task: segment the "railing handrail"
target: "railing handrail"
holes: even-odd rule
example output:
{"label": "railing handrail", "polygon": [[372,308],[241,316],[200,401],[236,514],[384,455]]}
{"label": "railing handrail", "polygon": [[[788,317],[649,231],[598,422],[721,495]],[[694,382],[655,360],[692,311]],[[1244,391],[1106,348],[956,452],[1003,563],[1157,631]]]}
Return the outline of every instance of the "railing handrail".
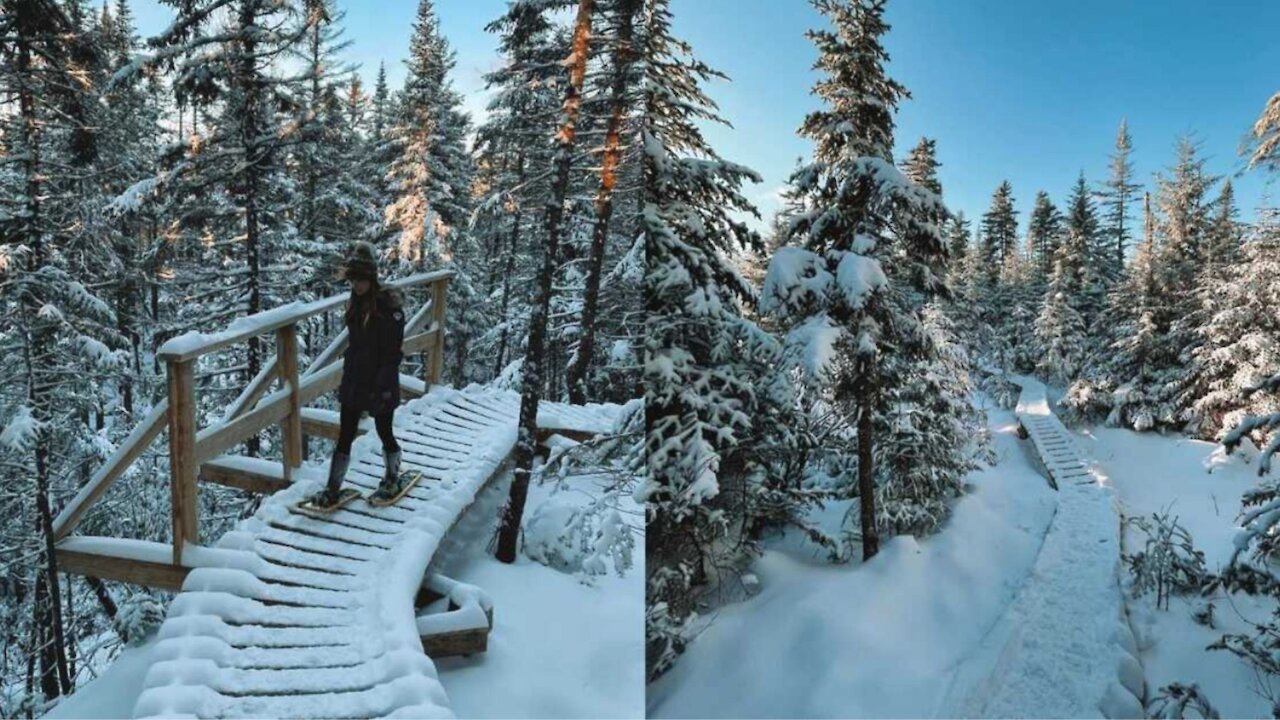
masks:
{"label": "railing handrail", "polygon": [[[156,357],[162,360],[183,362],[276,330],[327,311],[344,303],[349,294],[342,293],[306,303],[293,302],[237,319],[227,328],[219,332],[208,334],[191,331],[170,339],[157,348]],[[456,274],[451,270],[439,270],[409,276],[384,283],[382,287],[406,288],[430,284],[445,278],[452,279]]]}
{"label": "railing handrail", "polygon": [[[298,366],[297,323],[341,305],[349,295],[345,293],[307,303],[292,303],[236,320],[227,329],[213,334],[188,333],[165,342],[156,353],[168,366],[168,393],[59,514],[54,524],[55,541],[66,539],[84,515],[167,426],[173,521],[173,565],[180,565],[183,545],[198,543],[197,477],[202,463],[271,425],[281,423],[284,436],[282,477],[289,482],[292,468],[301,465],[303,405],[339,385],[341,364],[332,361],[345,341],[345,329],[304,374]],[[276,335],[276,356],[267,362],[217,423],[202,429],[197,421],[194,370],[198,357],[273,331]],[[406,325],[406,336],[431,318],[430,329],[404,338],[403,347],[430,354],[423,364],[423,380],[426,386],[440,382],[447,287],[456,274],[449,269],[413,275],[383,284],[398,289],[431,285],[431,293]],[[274,380],[280,380],[278,391],[266,393]]]}

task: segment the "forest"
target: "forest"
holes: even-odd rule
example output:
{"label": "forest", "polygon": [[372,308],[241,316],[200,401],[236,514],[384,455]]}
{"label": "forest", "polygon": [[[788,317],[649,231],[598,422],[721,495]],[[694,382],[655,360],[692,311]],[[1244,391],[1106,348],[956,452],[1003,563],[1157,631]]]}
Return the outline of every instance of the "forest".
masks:
{"label": "forest", "polygon": [[[151,631],[164,617],[168,593],[60,573],[53,554],[52,520],[166,392],[165,368],[154,353],[165,341],[189,331],[215,331],[248,314],[346,292],[338,267],[352,240],[373,242],[386,276],[451,269],[443,381],[459,388],[478,382],[512,389],[529,401],[623,402],[638,395],[643,336],[640,143],[635,142],[646,97],[638,48],[662,30],[660,17],[636,0],[536,1],[499,6],[485,29],[497,39],[502,59],[484,79],[493,97],[482,122],[474,124],[453,84],[455,52],[441,32],[433,0],[419,1],[409,46],[386,59],[406,65],[403,87],[390,87],[384,66],[368,88],[350,60],[344,13],[332,0],[165,0],[174,21],[154,37],[140,37],[129,0],[6,0],[0,8],[0,365],[0,441],[3,655],[0,664],[0,716],[33,716],[97,675],[122,647]],[[170,531],[166,448],[156,442],[80,526],[89,534],[167,541]],[[200,421],[213,422],[261,370],[273,351],[260,337],[239,348],[203,358],[196,370]],[[255,511],[260,496],[215,486],[200,493],[203,536],[215,537]],[[303,361],[316,357],[342,327],[332,314],[310,318],[297,331]],[[497,554],[513,556],[525,495],[512,490]],[[247,456],[279,457],[282,438],[274,427],[244,444]],[[529,439],[516,465],[527,483],[534,449]],[[326,444],[311,437],[303,458],[324,460]],[[402,372],[416,376],[425,356],[407,355]]]}
{"label": "forest", "polygon": [[[665,445],[655,461],[657,424],[650,423],[650,472],[663,488],[649,497],[647,663],[649,716],[1000,716],[1217,717],[1214,700],[1231,703],[1228,713],[1275,712],[1277,597],[1273,537],[1280,507],[1271,459],[1280,449],[1280,213],[1265,199],[1244,222],[1230,172],[1215,172],[1195,134],[1137,140],[1172,147],[1163,170],[1142,178],[1131,161],[1135,138],[1119,110],[1115,135],[1095,143],[1110,150],[1104,177],[1065,176],[1058,187],[1018,188],[1031,203],[1018,208],[1011,182],[1000,182],[980,218],[948,208],[934,137],[896,137],[896,115],[912,92],[890,75],[885,1],[816,0],[814,110],[796,115],[796,132],[811,148],[781,189],[782,206],[760,235],[743,234],[728,219],[706,246],[726,259],[697,276],[721,294],[708,322],[676,352],[700,361],[667,380],[658,398],[680,397],[674,388],[705,387],[698,397],[655,403],[651,384],[648,412],[666,415]],[[1125,569],[1108,607],[1126,617],[1121,676],[1128,700],[1085,678],[1091,661],[1070,669],[1018,633],[1072,634],[1074,626],[1039,627],[1019,613],[1064,525],[1067,498],[1003,484],[1019,474],[1029,411],[1028,387],[1046,387],[1049,409],[1078,434],[1070,444],[1105,446],[1110,455],[1084,459],[1094,483],[1118,487],[1119,510],[1091,508],[1124,524],[1116,552]],[[1009,598],[967,604],[970,583],[994,583],[976,564],[1019,563],[1020,539],[984,546],[997,515],[1024,511],[1007,522],[1043,535],[1030,550],[1033,572]],[[1241,125],[1243,173],[1273,176],[1280,165],[1280,93]],[[964,665],[982,666],[987,644],[970,645],[966,626],[993,622],[985,643],[1008,642],[991,679],[968,687]],[[1162,625],[1171,595],[1186,601],[1194,639],[1179,642],[1176,661],[1150,659],[1179,632]],[[1098,705],[1056,705],[1045,676],[1061,687],[1109,693]],[[1174,453],[1214,457],[1178,466],[1167,459],[1177,437],[1205,442]],[[1013,687],[1040,670],[1043,684],[1008,706]],[[884,592],[926,619],[899,621]],[[1236,658],[1229,670],[1201,667],[1205,653]],[[752,178],[750,169],[720,162],[738,188]],[[736,665],[747,637],[763,661]],[[1018,502],[1057,503],[1057,518]],[[1119,479],[1106,468],[1123,463],[1138,475]],[[926,668],[932,655],[953,659],[944,671]],[[650,241],[650,268],[668,251]],[[881,688],[887,666],[906,675]],[[821,556],[846,570],[809,568]],[[674,439],[691,437],[697,413],[699,448]],[[1204,677],[1167,677],[1170,665]],[[972,522],[985,496],[987,521]],[[960,560],[988,548],[989,559]],[[1212,535],[1209,561],[1199,543]]]}
{"label": "forest", "polygon": [[[508,393],[510,436],[499,482],[456,518],[453,567],[470,568],[526,613],[493,630],[492,666],[521,677],[496,694],[482,664],[440,664],[460,709],[495,716],[531,713],[660,716],[1280,716],[1280,579],[1275,568],[1280,498],[1280,206],[1236,199],[1240,183],[1280,173],[1280,92],[1239,120],[1239,157],[1213,158],[1196,131],[1148,138],[1116,107],[1114,133],[1089,140],[1107,172],[1069,171],[1043,187],[997,183],[984,212],[966,217],[941,169],[953,118],[929,116],[923,137],[901,131],[902,111],[914,98],[888,53],[896,4],[883,0],[808,0],[813,78],[806,107],[779,106],[806,149],[780,191],[776,211],[757,194],[766,175],[717,147],[743,123],[728,74],[703,57],[768,54],[685,24],[700,0],[504,0],[483,6],[496,57],[461,60],[483,70],[483,113],[459,86],[459,54],[440,17],[479,2],[417,0],[407,47],[376,47],[383,64],[361,68],[350,32],[371,8],[338,0],[147,0],[170,18],[157,32],[140,32],[135,0],[0,0],[0,717],[63,717],[107,696],[130,712],[138,691],[104,690],[114,666],[145,659],[186,604],[172,591],[67,571],[57,559],[68,513],[84,535],[173,544],[175,566],[183,553],[173,472],[185,456],[170,434],[154,432],[82,520],[79,504],[182,386],[163,347],[349,292],[342,264],[355,241],[371,243],[385,279],[448,271],[447,304],[433,352],[405,353],[400,371],[428,394]],[[195,427],[225,428],[258,398],[285,345],[257,336],[194,361]],[[250,527],[279,500],[247,489],[201,482],[198,535],[212,540]],[[301,366],[327,364],[346,330],[339,315],[319,312],[298,322],[295,352]],[[300,421],[293,416],[236,444],[241,457],[291,464]],[[296,486],[322,477],[332,442],[304,434]],[[605,424],[570,438],[545,424],[575,411]],[[1138,172],[1135,147],[1169,147],[1158,172]],[[625,578],[642,541],[643,616]],[[399,427],[414,427],[427,404],[410,402]],[[330,392],[315,402],[336,418],[339,404]]]}

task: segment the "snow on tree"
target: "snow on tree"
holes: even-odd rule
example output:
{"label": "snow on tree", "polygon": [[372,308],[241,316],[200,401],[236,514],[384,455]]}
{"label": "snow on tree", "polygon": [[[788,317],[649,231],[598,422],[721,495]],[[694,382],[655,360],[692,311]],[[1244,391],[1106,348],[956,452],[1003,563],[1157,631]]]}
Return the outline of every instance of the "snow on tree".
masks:
{"label": "snow on tree", "polygon": [[788,228],[788,238],[797,245],[776,254],[763,290],[761,309],[792,326],[791,338],[804,344],[815,384],[825,401],[856,418],[856,447],[844,450],[857,460],[857,479],[846,492],[859,498],[861,543],[864,559],[875,555],[880,544],[875,504],[877,419],[890,416],[895,394],[933,353],[921,318],[925,299],[948,291],[944,280],[946,252],[939,221],[948,213],[938,194],[910,180],[892,164],[893,115],[899,101],[909,96],[905,87],[885,75],[886,53],[879,38],[887,31],[883,0],[818,0],[815,5],[833,27],[808,32],[819,51],[817,66],[825,75],[813,88],[825,106],[807,116],[799,133],[815,142],[814,159],[791,176],[791,190],[802,206]]}
{"label": "snow on tree", "polygon": [[1126,252],[1130,242],[1129,219],[1131,204],[1141,186],[1133,181],[1133,170],[1130,155],[1132,151],[1132,139],[1128,130],[1127,121],[1122,119],[1115,141],[1115,150],[1110,159],[1110,174],[1100,195],[1103,199],[1105,235],[1111,239],[1114,254],[1103,264],[1108,278],[1119,278],[1125,266]]}
{"label": "snow on tree", "polygon": [[982,258],[990,277],[989,283],[994,285],[998,282],[999,274],[1017,252],[1017,212],[1014,208],[1011,184],[1006,180],[1001,183],[993,194],[989,210],[983,215],[982,224],[983,241],[981,246]]}
{"label": "snow on tree", "polygon": [[579,0],[573,27],[573,38],[569,55],[562,63],[568,77],[555,141],[554,174],[544,218],[546,240],[530,315],[527,348],[521,371],[521,402],[518,437],[514,458],[514,476],[508,500],[502,511],[502,520],[498,538],[496,557],[507,564],[515,561],[518,537],[535,454],[538,404],[543,394],[547,361],[546,343],[557,258],[564,228],[564,222],[582,103],[582,94],[589,57],[593,15],[596,10],[594,0]]}
{"label": "snow on tree", "polygon": [[1061,242],[1062,228],[1062,216],[1045,191],[1037,191],[1029,223],[1027,236],[1028,256],[1035,268],[1037,276],[1043,279],[1048,277],[1053,273],[1058,246]]}

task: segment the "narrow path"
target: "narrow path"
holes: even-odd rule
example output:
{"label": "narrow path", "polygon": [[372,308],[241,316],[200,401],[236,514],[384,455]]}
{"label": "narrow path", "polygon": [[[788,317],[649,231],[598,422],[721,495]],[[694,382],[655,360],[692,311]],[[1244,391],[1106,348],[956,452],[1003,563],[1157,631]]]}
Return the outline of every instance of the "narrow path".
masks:
{"label": "narrow path", "polygon": [[1113,492],[1089,473],[1078,446],[1049,408],[1043,384],[1031,378],[1013,377],[1023,389],[1016,413],[1058,490],[1058,506],[1028,580],[962,672],[970,680],[958,682],[952,699],[939,714],[968,717],[1142,717],[1143,676],[1126,618],[1118,578],[1120,563],[1120,530]]}

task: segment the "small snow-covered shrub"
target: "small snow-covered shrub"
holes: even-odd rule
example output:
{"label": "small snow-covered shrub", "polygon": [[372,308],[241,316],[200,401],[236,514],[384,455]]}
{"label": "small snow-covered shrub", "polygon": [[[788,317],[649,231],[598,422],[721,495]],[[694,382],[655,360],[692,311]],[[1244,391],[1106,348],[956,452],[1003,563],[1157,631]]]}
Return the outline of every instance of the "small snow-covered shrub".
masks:
{"label": "small snow-covered shrub", "polygon": [[631,567],[635,542],[633,534],[617,509],[618,495],[616,490],[584,505],[561,494],[553,495],[536,508],[524,529],[524,553],[532,559],[564,572],[598,575],[607,574],[610,563],[620,576]]}
{"label": "small snow-covered shrub", "polygon": [[978,382],[979,389],[987,395],[1001,409],[1011,409],[1015,407],[1021,391],[1020,387],[1003,375],[989,372],[981,372]]}
{"label": "small snow-covered shrub", "polygon": [[[1190,717],[1208,720],[1219,718],[1219,714],[1196,684],[1186,685],[1173,683],[1160,689],[1150,706],[1150,717],[1155,718],[1181,719]],[[1189,710],[1195,714],[1188,715]]]}
{"label": "small snow-covered shrub", "polygon": [[1205,565],[1204,552],[1195,549],[1191,535],[1176,519],[1166,513],[1153,513],[1150,518],[1135,517],[1128,520],[1147,536],[1143,550],[1125,558],[1133,578],[1133,590],[1137,597],[1153,590],[1157,593],[1157,608],[1168,609],[1168,601],[1171,594],[1198,591],[1212,578]]}
{"label": "small snow-covered shrub", "polygon": [[639,514],[633,507],[633,498],[643,464],[642,442],[644,421],[644,402],[632,401],[626,405],[614,428],[583,443],[563,440],[540,471],[542,478],[557,483],[553,493],[534,510],[524,528],[524,552],[529,558],[559,570],[587,577],[606,574],[610,567],[620,576],[631,568],[637,530],[627,521],[626,514]]}
{"label": "small snow-covered shrub", "polygon": [[164,620],[165,611],[162,605],[148,594],[135,594],[121,604],[115,618],[115,630],[128,646],[137,646],[143,644],[158,628]]}

